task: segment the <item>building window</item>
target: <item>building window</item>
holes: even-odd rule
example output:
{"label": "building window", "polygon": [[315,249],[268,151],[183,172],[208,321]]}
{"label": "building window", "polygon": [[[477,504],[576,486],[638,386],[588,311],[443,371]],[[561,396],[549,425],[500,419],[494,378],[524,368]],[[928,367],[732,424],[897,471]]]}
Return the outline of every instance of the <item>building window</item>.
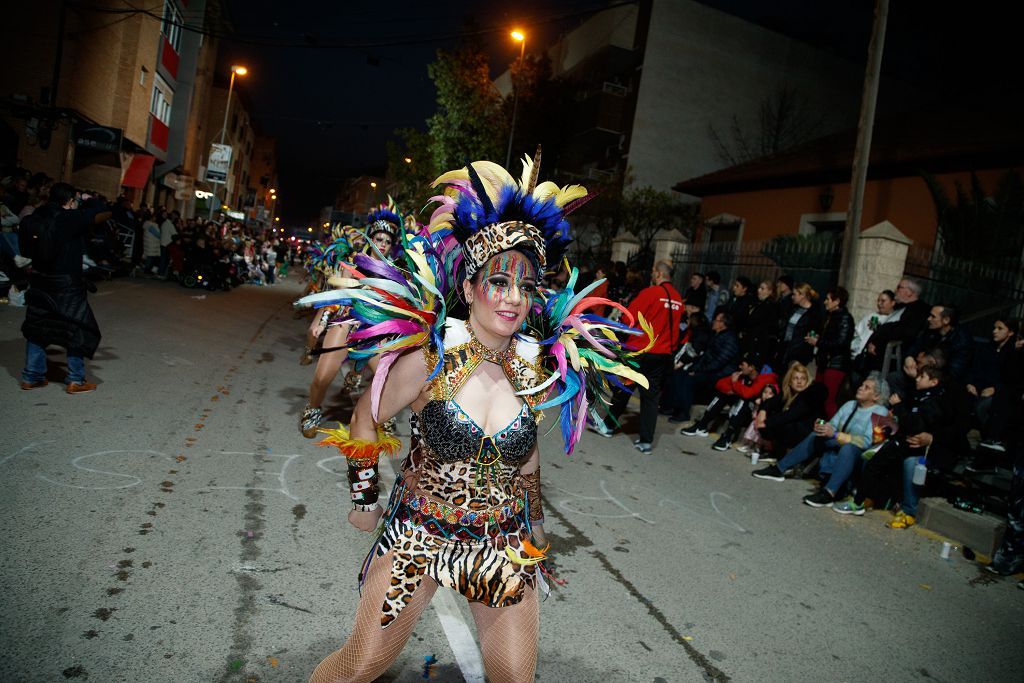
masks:
{"label": "building window", "polygon": [[180,48],[183,19],[175,4],[174,0],[165,0],[163,16],[161,27],[161,32],[175,51],[180,53]]}
{"label": "building window", "polygon": [[164,79],[157,73],[154,79],[154,85],[152,94],[150,111],[155,117],[166,125],[170,125],[171,107],[173,100],[173,92]]}
{"label": "building window", "polygon": [[140,69],[139,84],[145,87],[146,74],[148,70],[145,66],[141,66]]}

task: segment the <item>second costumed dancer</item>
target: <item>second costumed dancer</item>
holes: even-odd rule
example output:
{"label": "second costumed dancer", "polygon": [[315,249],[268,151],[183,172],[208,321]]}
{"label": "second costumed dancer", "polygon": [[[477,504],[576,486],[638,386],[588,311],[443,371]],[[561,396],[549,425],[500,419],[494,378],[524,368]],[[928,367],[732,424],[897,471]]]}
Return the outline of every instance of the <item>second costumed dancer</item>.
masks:
{"label": "second costumed dancer", "polygon": [[[361,596],[351,634],[342,648],[325,658],[311,675],[313,683],[374,681],[398,656],[438,585],[465,595],[477,628],[487,675],[493,683],[535,680],[539,622],[538,590],[546,590],[540,566],[545,554],[537,429],[545,408],[557,408],[566,452],[571,452],[585,425],[589,396],[604,399],[621,378],[645,384],[615,334],[639,334],[626,310],[606,299],[587,297],[598,282],[575,295],[575,270],[565,291],[549,292],[538,288],[540,272],[557,261],[570,239],[565,215],[588,198],[584,187],[537,183],[538,160],[525,159],[522,177],[517,183],[502,167],[484,160],[442,175],[434,184],[447,187],[425,233],[403,239],[405,250],[403,269],[359,255],[345,290],[306,297],[316,305],[343,304],[361,327],[349,336],[350,357],[358,361],[380,357],[372,387],[359,399],[350,426],[328,431],[321,445],[335,446],[348,461],[353,508],[348,521],[361,530],[380,533],[360,572]],[[385,508],[378,503],[378,459],[398,452],[401,443],[377,426],[407,406],[413,410],[411,446]],[[457,290],[470,309],[466,321],[448,317],[445,297]],[[625,325],[587,311],[609,305],[624,312]],[[638,323],[652,337],[644,320]]]}

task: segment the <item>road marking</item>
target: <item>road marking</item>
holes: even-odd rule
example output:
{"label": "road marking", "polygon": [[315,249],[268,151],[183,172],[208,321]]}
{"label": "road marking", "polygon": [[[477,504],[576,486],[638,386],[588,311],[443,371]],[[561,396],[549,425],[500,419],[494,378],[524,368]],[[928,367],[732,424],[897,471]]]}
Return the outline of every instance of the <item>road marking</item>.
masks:
{"label": "road marking", "polygon": [[32,443],[9,455],[0,460],[0,466],[1,466],[25,452],[39,446],[50,443],[54,443],[53,439],[45,441]]}
{"label": "road marking", "polygon": [[132,480],[130,483],[114,486],[85,486],[63,483],[49,478],[41,474],[37,475],[37,478],[62,487],[84,490],[115,490],[133,487],[142,483],[142,479],[133,475],[97,469],[85,466],[80,463],[83,459],[113,454],[136,453],[159,456],[173,462],[173,458],[162,452],[150,450],[107,450],[78,456],[72,459],[70,464],[77,469],[85,472]]}
{"label": "road marking", "polygon": [[[466,683],[484,683],[485,679],[482,657],[477,642],[469,625],[459,610],[453,592],[440,586],[432,598],[431,603],[451,648]],[[396,473],[389,458],[383,458],[378,462],[382,479],[395,480]],[[317,465],[326,471],[334,472],[321,464],[334,458],[326,458]]]}
{"label": "road marking", "polygon": [[609,493],[605,480],[600,480],[599,485],[604,496],[588,496],[557,487],[553,487],[579,500],[601,501],[610,502],[621,509],[626,514],[605,514],[584,512],[573,507],[569,499],[563,499],[557,504],[563,509],[572,513],[597,518],[636,518],[650,525],[655,525],[656,523],[629,508]]}

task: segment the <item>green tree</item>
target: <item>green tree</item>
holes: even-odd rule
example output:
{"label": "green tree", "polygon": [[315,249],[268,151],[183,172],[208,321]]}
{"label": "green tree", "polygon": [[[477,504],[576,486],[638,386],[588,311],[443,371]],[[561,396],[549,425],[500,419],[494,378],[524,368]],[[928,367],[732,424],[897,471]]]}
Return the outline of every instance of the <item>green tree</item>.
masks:
{"label": "green tree", "polygon": [[444,170],[461,167],[468,160],[486,159],[503,163],[508,126],[502,108],[502,99],[490,78],[488,60],[482,50],[474,46],[463,46],[452,52],[438,49],[436,61],[428,66],[428,74],[433,81],[437,91],[437,111],[427,121],[430,140],[430,155],[435,168]]}
{"label": "green tree", "polygon": [[430,184],[443,171],[435,166],[431,153],[431,140],[427,133],[415,129],[407,128],[394,131],[395,139],[389,140],[386,144],[388,163],[386,175],[388,191],[403,211],[415,213],[420,220],[426,219],[418,214],[433,194]]}

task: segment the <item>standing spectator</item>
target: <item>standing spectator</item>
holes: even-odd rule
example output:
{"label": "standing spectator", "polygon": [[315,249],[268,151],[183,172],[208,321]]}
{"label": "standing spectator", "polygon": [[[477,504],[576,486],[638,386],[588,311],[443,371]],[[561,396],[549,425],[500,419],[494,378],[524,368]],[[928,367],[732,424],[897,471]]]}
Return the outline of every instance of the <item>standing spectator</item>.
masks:
{"label": "standing spectator", "polygon": [[703,310],[706,306],[707,295],[707,291],[704,280],[704,275],[698,272],[691,274],[689,287],[683,293],[684,300],[687,306],[695,306]]}
{"label": "standing spectator", "polygon": [[870,337],[878,327],[888,321],[895,309],[896,300],[894,291],[888,289],[881,291],[876,300],[876,312],[865,314],[855,327],[853,340],[851,344],[851,358],[857,357],[864,349]]}
{"label": "standing spectator", "polygon": [[713,321],[716,313],[719,309],[723,310],[728,301],[728,293],[721,288],[721,275],[716,271],[712,270],[705,273],[705,284],[707,292],[706,297],[705,313],[709,321]]}
{"label": "standing spectator", "polygon": [[[901,279],[896,289],[896,310],[887,322],[879,326],[869,339],[864,351],[862,369],[864,373],[882,369],[886,348],[889,343],[905,344],[911,342],[924,327],[930,311],[929,305],[920,299],[921,285],[914,279],[905,277]],[[903,353],[903,358],[910,354]]]}
{"label": "standing spectator", "polygon": [[792,313],[793,305],[792,294],[794,285],[794,281],[792,277],[785,274],[776,279],[776,292],[779,309],[780,321],[783,325],[787,321]]}
{"label": "standing spectator", "polygon": [[976,349],[971,367],[967,375],[967,391],[974,406],[974,413],[980,425],[982,440],[979,445],[983,448],[1005,453],[1005,437],[1014,399],[1013,379],[1017,371],[1016,365],[1019,360],[1015,345],[1018,322],[1005,316],[996,319],[993,326],[992,340]]}
{"label": "standing spectator", "polygon": [[837,410],[836,398],[842,383],[849,371],[850,359],[849,350],[853,334],[854,324],[852,316],[846,308],[849,296],[846,288],[836,287],[827,291],[824,302],[825,316],[820,335],[807,335],[804,341],[816,349],[817,380],[823,383],[829,391],[825,406],[826,414],[832,416]]}
{"label": "standing spectator", "polygon": [[779,359],[777,363],[778,368],[788,367],[789,363],[797,361],[805,365],[810,363],[814,355],[814,347],[807,343],[806,338],[820,331],[822,314],[820,306],[817,301],[819,294],[807,283],[799,283],[792,291],[793,306],[789,319],[783,322],[785,326],[779,346]]}
{"label": "standing spectator", "polygon": [[757,288],[757,299],[750,308],[745,330],[739,335],[743,351],[755,353],[767,361],[773,361],[777,341],[776,334],[778,326],[779,315],[778,306],[775,300],[775,291],[773,283],[769,280],[763,280]]}
{"label": "standing spectator", "polygon": [[[659,261],[654,266],[651,273],[651,286],[641,290],[627,308],[636,320],[641,313],[648,321],[655,335],[654,345],[645,353],[638,358],[639,370],[648,380],[648,388],[640,387],[640,436],[634,443],[635,448],[642,453],[651,453],[658,412],[659,395],[662,383],[671,371],[673,353],[678,344],[680,319],[683,314],[682,297],[671,284],[671,267],[667,262]],[[632,392],[620,391],[616,393],[609,412],[610,417],[616,422],[627,406]],[[645,348],[649,342],[646,335],[636,335],[626,344],[633,350]],[[606,423],[596,422],[595,430],[607,436],[611,435],[612,429]]]}
{"label": "standing spectator", "polygon": [[177,226],[177,222],[179,215],[177,211],[173,211],[166,215],[160,225],[160,276],[166,278],[168,269],[169,257],[167,249],[171,242],[173,237],[178,233]]}
{"label": "standing spectator", "polygon": [[673,379],[673,413],[669,421],[673,423],[690,422],[691,409],[695,399],[699,394],[709,392],[718,380],[729,375],[734,369],[739,353],[739,341],[731,329],[731,316],[726,312],[719,312],[714,318],[711,327],[713,334],[707,348],[688,369],[677,373]]}
{"label": "standing spectator", "polygon": [[965,328],[958,324],[958,315],[956,309],[947,305],[932,306],[926,321],[927,327],[916,339],[904,356],[915,356],[922,351],[929,352],[935,349],[942,350],[946,358],[946,374],[951,381],[963,383],[971,363],[973,351],[973,340]]}
{"label": "standing spectator", "polygon": [[733,283],[731,287],[732,296],[728,305],[728,309],[733,319],[733,329],[742,343],[747,325],[751,310],[757,300],[753,293],[753,285],[749,278],[740,275]]}
{"label": "standing spectator", "polygon": [[101,338],[97,322],[87,301],[86,286],[82,273],[82,263],[86,238],[92,225],[109,217],[109,212],[105,206],[94,200],[88,208],[79,208],[79,199],[73,187],[65,183],[55,183],[51,189],[49,203],[27,218],[21,235],[22,247],[33,258],[33,270],[30,280],[31,285],[26,295],[26,318],[21,328],[26,340],[26,364],[21,377],[21,389],[29,390],[46,386],[47,357],[45,349],[49,344],[64,347],[67,353],[66,392],[70,394],[86,393],[96,390],[96,385],[85,381],[84,357],[92,358]]}
{"label": "standing spectator", "polygon": [[144,261],[143,270],[148,274],[156,275],[161,261],[162,250],[161,243],[161,230],[150,210],[145,210],[142,215],[143,222],[142,227],[143,257]]}

